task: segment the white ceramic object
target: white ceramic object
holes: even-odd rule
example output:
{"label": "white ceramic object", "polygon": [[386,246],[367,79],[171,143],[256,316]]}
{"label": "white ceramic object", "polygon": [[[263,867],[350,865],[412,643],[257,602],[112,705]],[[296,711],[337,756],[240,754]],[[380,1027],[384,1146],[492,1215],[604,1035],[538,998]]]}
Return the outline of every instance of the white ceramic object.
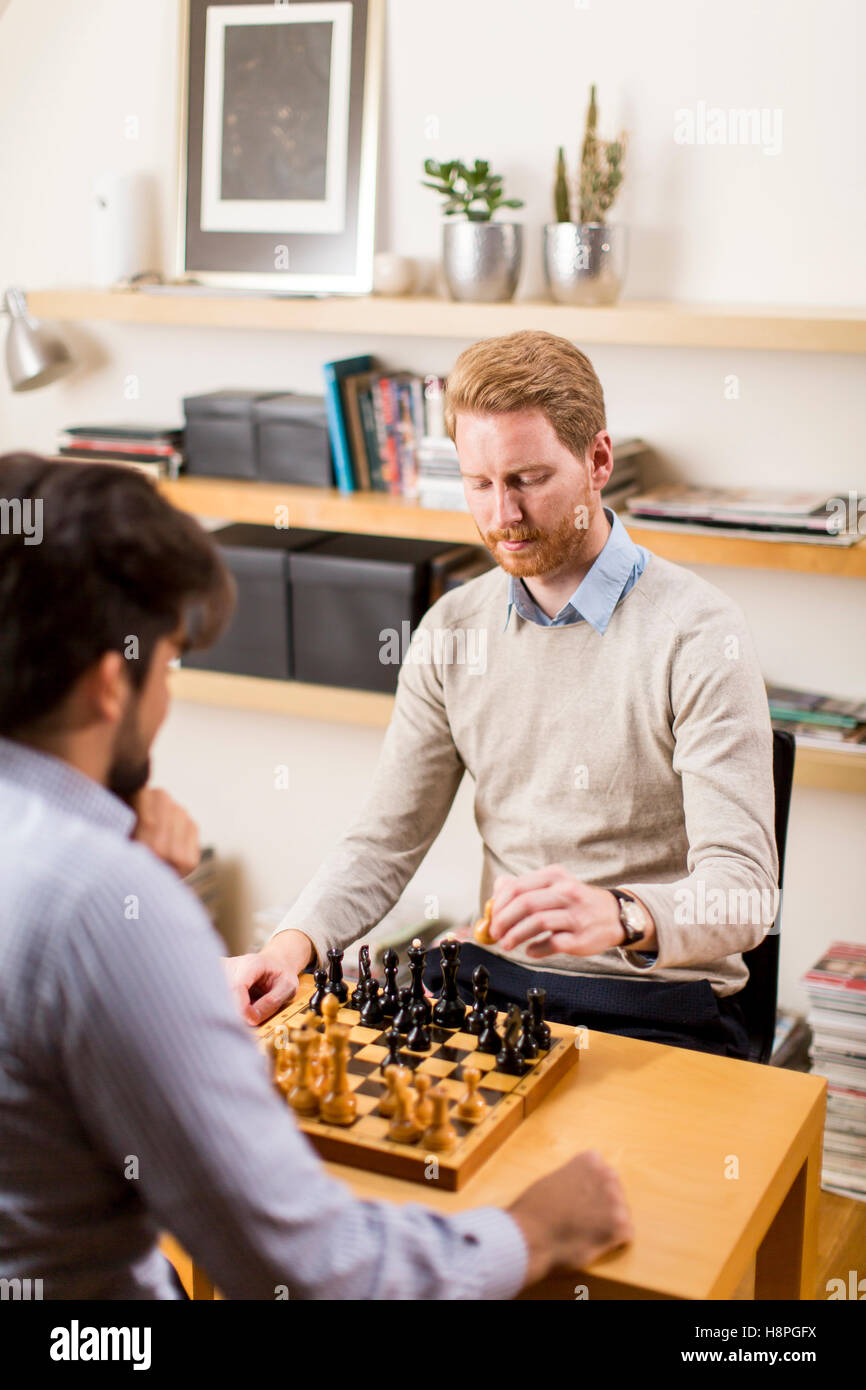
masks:
{"label": "white ceramic object", "polygon": [[392,252],[380,252],[375,255],[373,266],[373,285],[374,293],[386,296],[400,296],[409,294],[413,291],[416,273],[415,264],[411,258]]}

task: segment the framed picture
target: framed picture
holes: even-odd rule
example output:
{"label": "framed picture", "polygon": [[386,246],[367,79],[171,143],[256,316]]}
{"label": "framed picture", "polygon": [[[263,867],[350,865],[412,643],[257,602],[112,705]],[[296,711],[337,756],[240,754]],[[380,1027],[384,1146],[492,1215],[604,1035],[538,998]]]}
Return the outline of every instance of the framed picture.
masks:
{"label": "framed picture", "polygon": [[292,293],[370,293],[372,280],[384,0],[291,0],[287,3],[260,3],[256,0],[186,0],[182,7],[177,276],[202,283]]}

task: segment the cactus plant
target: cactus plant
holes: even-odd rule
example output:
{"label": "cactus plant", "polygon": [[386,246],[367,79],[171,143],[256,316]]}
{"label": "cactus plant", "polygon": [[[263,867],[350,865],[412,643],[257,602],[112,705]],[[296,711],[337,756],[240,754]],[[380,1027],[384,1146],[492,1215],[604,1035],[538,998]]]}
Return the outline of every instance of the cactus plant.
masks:
{"label": "cactus plant", "polygon": [[470,221],[489,221],[498,208],[516,208],[524,206],[523,201],[518,199],[503,199],[502,175],[491,175],[489,162],[476,160],[473,169],[456,159],[442,163],[428,157],[424,162],[424,171],[437,182],[422,180],[422,185],[444,195],[447,201],[443,209],[446,217],[461,213]]}
{"label": "cactus plant", "polygon": [[[618,140],[606,142],[597,136],[598,110],[596,96],[596,85],[592,84],[580,159],[577,196],[577,221],[581,223],[603,223],[606,215],[615,200],[623,179],[626,135],[623,131]],[[564,151],[560,146],[557,159],[554,193],[556,222],[570,221],[570,203]]]}

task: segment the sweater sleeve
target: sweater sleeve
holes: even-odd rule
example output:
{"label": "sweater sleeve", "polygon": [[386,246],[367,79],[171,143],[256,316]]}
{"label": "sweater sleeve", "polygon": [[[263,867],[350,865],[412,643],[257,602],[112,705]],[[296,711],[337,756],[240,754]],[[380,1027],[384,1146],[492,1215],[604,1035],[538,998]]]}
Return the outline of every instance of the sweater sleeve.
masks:
{"label": "sweater sleeve", "polygon": [[[418,635],[436,624],[436,604],[422,618],[400,671],[394,709],[384,740],[368,798],[357,820],[335,846],[272,935],[291,928],[302,930],[311,940],[321,961],[330,947],[343,948],[378,924],[396,902],[445,822],[465,770],[454,743],[445,706],[440,669],[434,661],[424,659],[425,648]],[[426,643],[427,653],[435,649],[433,642]]]}
{"label": "sweater sleeve", "polygon": [[730,601],[720,605],[716,594],[675,642],[670,675],[671,728],[675,742],[672,765],[681,780],[684,816],[688,841],[687,876],[671,883],[622,883],[646,904],[655,919],[658,944],[656,957],[629,957],[646,974],[676,966],[704,965],[755,947],[774,923],[778,904],[778,861],[776,843],[771,721],[764,683],[753,642],[742,611]]}

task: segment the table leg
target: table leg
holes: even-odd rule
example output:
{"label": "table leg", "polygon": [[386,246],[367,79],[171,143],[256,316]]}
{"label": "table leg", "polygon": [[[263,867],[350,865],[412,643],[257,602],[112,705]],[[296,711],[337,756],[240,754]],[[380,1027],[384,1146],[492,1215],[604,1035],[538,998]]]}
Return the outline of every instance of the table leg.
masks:
{"label": "table leg", "polygon": [[823,1127],[818,1125],[806,1158],[757,1251],[754,1299],[759,1300],[813,1300],[816,1295],[817,1223],[822,1157]]}

